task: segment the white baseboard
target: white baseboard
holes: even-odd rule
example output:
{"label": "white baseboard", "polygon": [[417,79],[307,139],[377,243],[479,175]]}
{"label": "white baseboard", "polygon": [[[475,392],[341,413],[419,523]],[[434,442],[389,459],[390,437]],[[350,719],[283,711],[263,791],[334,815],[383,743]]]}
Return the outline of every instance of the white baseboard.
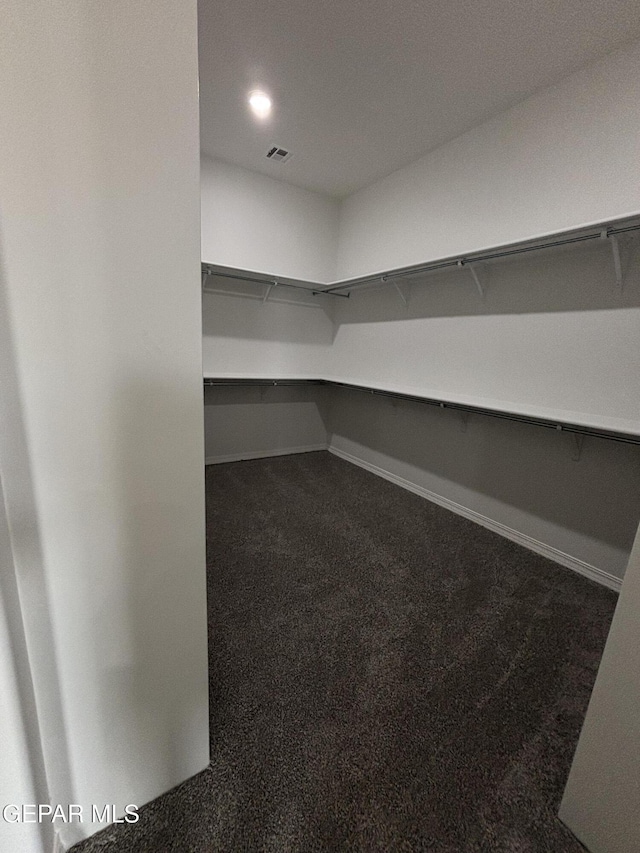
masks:
{"label": "white baseboard", "polygon": [[320,444],[262,451],[253,451],[241,452],[230,454],[211,456],[205,458],[205,465],[212,465],[240,461],[303,453],[319,451],[327,451],[327,443]]}
{"label": "white baseboard", "polygon": [[600,568],[596,567],[527,535],[435,493],[404,478],[352,454],[330,446],[328,450],[333,454],[395,484],[505,537],[527,548],[617,592],[621,590],[622,580]]}

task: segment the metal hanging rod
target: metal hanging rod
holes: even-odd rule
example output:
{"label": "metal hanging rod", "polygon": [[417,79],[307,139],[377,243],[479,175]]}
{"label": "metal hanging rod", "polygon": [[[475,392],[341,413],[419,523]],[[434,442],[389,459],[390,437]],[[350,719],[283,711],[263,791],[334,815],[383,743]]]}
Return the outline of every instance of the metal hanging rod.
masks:
{"label": "metal hanging rod", "polygon": [[260,387],[289,386],[326,386],[411,402],[424,404],[463,413],[482,415],[532,425],[539,426],[580,436],[592,436],[629,444],[640,445],[640,435],[610,429],[593,427],[556,419],[531,416],[505,410],[487,408],[434,398],[425,397],[331,380],[313,379],[226,378],[204,377],[204,387],[256,386]]}
{"label": "metal hanging rod", "polygon": [[476,280],[472,264],[479,262],[511,257],[536,251],[597,240],[610,239],[612,247],[618,285],[622,283],[622,274],[618,247],[616,239],[618,235],[640,231],[640,223],[635,222],[624,225],[603,225],[592,231],[539,241],[513,245],[506,248],[472,253],[468,255],[452,257],[429,263],[393,269],[363,277],[339,282],[328,287],[319,283],[315,286],[310,282],[311,286],[282,281],[278,279],[224,271],[216,268],[212,264],[202,263],[203,276],[218,277],[266,286],[264,301],[268,300],[274,288],[287,288],[302,291],[313,296],[325,295],[344,298],[348,298],[351,290],[371,284],[391,282],[395,284],[393,280],[454,267],[469,267]]}
{"label": "metal hanging rod", "polygon": [[328,385],[327,381],[320,379],[296,378],[281,378],[277,379],[263,378],[232,378],[204,377],[203,382],[205,387],[268,387],[291,386],[309,386]]}
{"label": "metal hanging rod", "polygon": [[640,231],[640,223],[614,227],[601,227],[596,231],[548,240],[531,244],[515,245],[510,248],[473,253],[462,256],[457,256],[426,264],[401,268],[340,283],[329,287],[322,292],[338,295],[340,291],[353,289],[373,283],[383,283],[398,278],[486,261],[509,257],[534,251],[607,238],[614,238],[618,235],[631,232]]}
{"label": "metal hanging rod", "polygon": [[202,272],[204,276],[213,276],[256,284],[265,285],[269,288],[281,287],[303,291],[313,296],[326,295],[344,298],[348,298],[348,294],[334,293],[327,290],[311,288],[304,285],[300,285],[281,281],[278,279],[270,279],[246,275],[243,275],[216,270],[204,263],[202,265]]}

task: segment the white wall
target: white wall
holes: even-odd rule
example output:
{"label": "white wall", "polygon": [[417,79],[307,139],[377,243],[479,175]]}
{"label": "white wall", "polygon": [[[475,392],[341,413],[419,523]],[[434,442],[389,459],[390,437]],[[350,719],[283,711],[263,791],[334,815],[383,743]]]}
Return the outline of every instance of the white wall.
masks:
{"label": "white wall", "polygon": [[[321,378],[325,370],[333,335],[332,315],[321,308],[279,302],[275,299],[263,303],[261,299],[244,298],[207,293],[203,297],[203,370],[205,376],[231,377],[292,378]],[[330,297],[317,297],[324,301]]]}
{"label": "white wall", "polygon": [[479,272],[486,289],[484,299],[479,295],[468,270],[454,270],[401,282],[409,305],[405,308],[391,284],[374,292],[358,291],[335,307],[337,328],[329,360],[329,378],[513,411],[640,433],[640,244],[637,236],[621,244],[625,267],[624,289],[616,287],[610,247],[603,241],[486,264]]}
{"label": "white wall", "polygon": [[341,209],[337,278],[346,278],[486,248],[639,212],[640,208],[640,100],[637,96],[640,79],[640,43],[635,43],[532,97],[415,162],[345,199]]}
{"label": "white wall", "polygon": [[211,387],[205,389],[205,462],[211,464],[295,453],[324,450],[327,446],[326,405],[327,390],[319,386],[280,387]]}
{"label": "white wall", "polygon": [[[61,0],[42,5],[8,0],[0,37],[6,70],[0,90],[2,117],[0,175],[0,294],[7,306],[1,358],[8,399],[0,432],[0,462],[52,802],[90,804],[143,804],[205,766],[208,761],[208,735],[201,345],[196,4],[164,0],[135,3]],[[88,823],[64,826],[61,836],[66,845],[98,828]]]}
{"label": "white wall", "polygon": [[298,279],[325,282],[332,281],[335,275],[338,215],[338,202],[325,196],[204,156],[201,167],[202,217],[202,260],[211,263]]}
{"label": "white wall", "polygon": [[640,604],[640,532],[639,528],[626,572],[625,579],[601,663],[560,810],[560,817],[592,853],[628,853],[640,849],[640,698],[640,622],[638,615]]}

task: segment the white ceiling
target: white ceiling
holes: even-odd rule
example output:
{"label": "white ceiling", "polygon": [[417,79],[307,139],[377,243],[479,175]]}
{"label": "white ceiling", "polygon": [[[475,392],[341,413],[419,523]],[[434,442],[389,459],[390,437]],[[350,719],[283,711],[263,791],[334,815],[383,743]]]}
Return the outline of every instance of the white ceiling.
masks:
{"label": "white ceiling", "polygon": [[[632,0],[369,0],[199,0],[201,142],[204,153],[306,188],[342,197],[409,163],[439,145],[640,35],[640,2]],[[256,88],[271,93],[275,110],[266,124],[257,123],[247,108],[247,93]],[[266,160],[266,152],[274,143],[293,152],[290,161],[280,164]]]}

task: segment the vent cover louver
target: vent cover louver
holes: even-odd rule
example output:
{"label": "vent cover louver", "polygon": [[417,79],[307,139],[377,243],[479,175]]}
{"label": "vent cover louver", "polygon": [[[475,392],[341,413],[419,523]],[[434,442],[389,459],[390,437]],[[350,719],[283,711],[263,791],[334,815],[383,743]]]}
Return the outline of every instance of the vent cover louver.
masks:
{"label": "vent cover louver", "polygon": [[284,162],[291,157],[291,152],[279,146],[274,146],[267,152],[266,157],[274,162]]}

